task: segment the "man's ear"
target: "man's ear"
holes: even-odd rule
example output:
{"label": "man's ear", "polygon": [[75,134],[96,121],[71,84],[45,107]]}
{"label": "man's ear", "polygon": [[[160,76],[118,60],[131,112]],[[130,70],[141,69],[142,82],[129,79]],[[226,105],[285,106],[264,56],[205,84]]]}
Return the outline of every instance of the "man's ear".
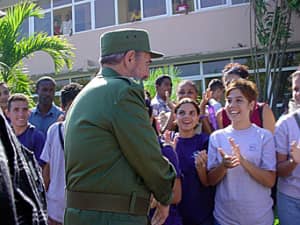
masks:
{"label": "man's ear", "polygon": [[134,50],[132,50],[128,51],[125,55],[124,60],[125,58],[125,63],[128,64],[130,64],[135,61],[135,57],[136,53]]}

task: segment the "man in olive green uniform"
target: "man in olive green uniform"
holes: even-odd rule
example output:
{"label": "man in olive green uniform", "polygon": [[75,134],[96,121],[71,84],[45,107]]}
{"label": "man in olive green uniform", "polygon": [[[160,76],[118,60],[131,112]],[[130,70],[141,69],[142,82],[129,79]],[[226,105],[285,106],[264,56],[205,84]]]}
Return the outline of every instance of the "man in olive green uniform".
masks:
{"label": "man in olive green uniform", "polygon": [[65,212],[65,225],[146,225],[150,199],[150,195],[153,194],[159,205],[153,224],[162,224],[168,212],[168,206],[172,199],[172,187],[176,175],[172,166],[161,155],[156,135],[150,124],[145,104],[143,86],[138,81],[148,78],[151,59],[163,56],[151,51],[147,32],[143,30],[125,29],[106,33],[101,38],[101,59],[102,71],[82,91],[74,101],[66,120],[65,152],[66,160],[66,174],[67,208]]}

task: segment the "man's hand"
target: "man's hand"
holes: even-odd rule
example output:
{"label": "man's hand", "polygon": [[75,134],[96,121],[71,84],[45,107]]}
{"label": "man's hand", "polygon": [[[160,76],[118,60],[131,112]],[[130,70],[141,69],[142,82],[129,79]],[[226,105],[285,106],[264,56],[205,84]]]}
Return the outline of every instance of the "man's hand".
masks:
{"label": "man's hand", "polygon": [[166,206],[159,203],[156,205],[156,209],[151,221],[151,225],[162,225],[164,223],[167,218],[169,214],[169,205]]}

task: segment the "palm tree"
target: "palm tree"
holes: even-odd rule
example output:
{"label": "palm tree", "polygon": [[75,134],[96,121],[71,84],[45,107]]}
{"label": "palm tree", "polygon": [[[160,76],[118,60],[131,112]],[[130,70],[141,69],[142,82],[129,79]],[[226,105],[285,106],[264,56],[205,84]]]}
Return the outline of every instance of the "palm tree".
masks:
{"label": "palm tree", "polygon": [[50,37],[45,33],[36,33],[29,37],[21,37],[20,28],[25,19],[32,17],[43,18],[42,9],[34,3],[27,1],[16,4],[9,8],[4,17],[0,18],[0,62],[2,62],[0,73],[0,79],[8,84],[12,93],[17,92],[21,92],[30,95],[30,80],[25,72],[22,60],[33,55],[34,52],[43,51],[49,54],[53,60],[55,68],[55,72],[58,72],[66,65],[68,69],[72,69],[73,47],[62,37],[54,36]]}
{"label": "palm tree", "polygon": [[176,99],[176,89],[178,85],[178,84],[181,80],[182,79],[178,76],[180,73],[180,72],[176,67],[172,66],[164,66],[166,67],[161,67],[153,69],[150,71],[150,75],[148,79],[145,81],[144,82],[144,87],[150,94],[152,98],[154,97],[156,93],[155,82],[156,78],[160,76],[165,74],[170,76],[171,77],[173,86],[172,87],[172,92],[171,99],[174,100]]}

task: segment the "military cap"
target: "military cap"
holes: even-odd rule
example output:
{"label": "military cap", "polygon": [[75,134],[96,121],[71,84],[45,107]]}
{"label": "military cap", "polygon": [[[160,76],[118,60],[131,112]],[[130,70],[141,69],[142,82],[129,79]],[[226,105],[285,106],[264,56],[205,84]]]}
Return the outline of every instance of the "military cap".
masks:
{"label": "military cap", "polygon": [[151,58],[158,58],[163,56],[163,54],[158,52],[152,51],[150,48],[149,38],[148,33],[146,30],[138,29],[132,29],[126,28],[128,29],[121,29],[104,33],[101,37],[101,57],[105,56],[118,53],[122,53],[131,50],[147,52],[151,54]]}

